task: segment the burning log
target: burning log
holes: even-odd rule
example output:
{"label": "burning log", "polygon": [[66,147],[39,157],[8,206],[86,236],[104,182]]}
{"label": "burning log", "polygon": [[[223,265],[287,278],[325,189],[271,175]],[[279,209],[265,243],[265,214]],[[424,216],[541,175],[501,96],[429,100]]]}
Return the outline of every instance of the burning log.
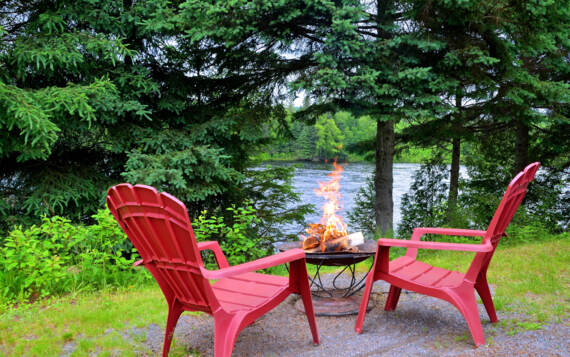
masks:
{"label": "burning log", "polygon": [[303,237],[302,249],[309,251],[312,250],[326,252],[346,250],[350,244],[346,232],[336,230],[334,227],[328,227],[322,224],[311,224],[307,230],[309,237]]}
{"label": "burning log", "polygon": [[329,240],[322,240],[320,246],[321,252],[341,251],[346,250],[349,248],[349,241],[347,236],[342,236],[344,237],[341,237]]}
{"label": "burning log", "polygon": [[317,247],[320,243],[318,239],[315,237],[309,237],[305,239],[304,239],[302,243],[302,249],[307,250]]}
{"label": "burning log", "polygon": [[318,241],[316,245],[305,248],[305,241],[312,238],[307,238],[303,243],[303,248],[306,252],[310,253],[329,252],[336,252],[346,250],[349,248],[348,238],[346,236],[326,241]]}
{"label": "burning log", "polygon": [[328,252],[337,252],[341,251],[352,252],[359,252],[359,248],[357,246],[364,243],[364,238],[361,232],[357,232],[349,235],[342,236],[327,240],[323,240],[322,237],[312,236],[304,238],[302,242],[302,249],[309,253]]}

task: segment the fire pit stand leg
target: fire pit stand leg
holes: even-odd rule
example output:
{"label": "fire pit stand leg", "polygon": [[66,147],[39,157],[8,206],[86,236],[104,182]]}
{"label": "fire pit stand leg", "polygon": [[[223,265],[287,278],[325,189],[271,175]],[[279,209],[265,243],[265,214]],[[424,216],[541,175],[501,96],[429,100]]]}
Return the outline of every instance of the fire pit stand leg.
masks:
{"label": "fire pit stand leg", "polygon": [[[312,278],[310,276],[309,279],[311,283],[310,286],[313,297],[314,296],[323,297],[319,294],[324,293],[329,297],[333,297],[333,296],[332,292],[331,292],[325,288],[320,275],[320,270],[323,265],[324,261],[321,261],[317,264],[315,264],[316,268],[316,271]],[[314,285],[318,289],[316,290],[312,290],[312,289]]]}
{"label": "fire pit stand leg", "polygon": [[[345,297],[349,297],[353,295],[362,289],[365,285],[365,280],[373,265],[373,261],[369,267],[368,271],[361,279],[357,281],[356,274],[356,264],[349,265],[345,266],[341,272],[336,275],[332,282],[333,286],[336,290],[345,290],[345,293],[341,296]],[[348,287],[337,287],[336,282],[337,278],[341,276],[348,268],[351,274],[350,283]]]}
{"label": "fire pit stand leg", "polygon": [[[365,280],[373,265],[373,261],[364,277],[360,279],[356,279],[356,264],[351,264],[344,266],[340,272],[336,273],[332,281],[332,289],[325,286],[321,278],[320,269],[327,263],[323,260],[312,264],[316,266],[316,273],[311,277],[309,277],[315,312],[316,316],[339,316],[357,314],[360,306],[360,298],[353,296],[365,286]],[[348,270],[350,271],[349,285],[347,287],[339,286],[337,282],[338,278]],[[297,301],[296,308],[301,311],[304,311],[301,301]],[[372,308],[373,304],[369,302],[368,309]]]}
{"label": "fire pit stand leg", "polygon": [[[306,263],[316,266],[315,272],[308,277],[313,298],[313,305],[315,314],[321,316],[337,316],[357,314],[360,306],[360,297],[356,295],[365,285],[366,278],[373,266],[372,258],[376,254],[377,242],[373,240],[369,240],[357,246],[358,251],[324,252],[306,252]],[[363,277],[357,277],[356,264],[362,262],[366,259],[370,259],[370,267]],[[278,246],[279,251],[285,251],[302,247],[302,241],[296,242],[285,242]],[[335,266],[341,271],[329,276],[321,276],[322,266]],[[298,310],[304,311],[302,303],[300,299],[295,305]],[[373,299],[368,305],[368,309],[373,308]]]}

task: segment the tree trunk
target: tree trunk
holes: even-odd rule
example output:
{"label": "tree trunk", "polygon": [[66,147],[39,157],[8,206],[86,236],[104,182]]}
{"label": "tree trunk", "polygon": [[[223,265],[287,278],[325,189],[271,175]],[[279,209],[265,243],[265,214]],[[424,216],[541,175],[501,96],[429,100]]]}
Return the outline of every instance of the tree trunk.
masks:
{"label": "tree trunk", "polygon": [[454,136],[452,140],[452,157],[450,173],[450,179],[448,199],[447,218],[449,223],[453,218],[453,216],[456,209],[458,196],[458,185],[459,177],[461,140],[460,135],[462,127],[461,122],[461,111],[462,97],[458,95],[456,97],[456,107],[458,111],[456,121],[453,126],[454,128]]}
{"label": "tree trunk", "polygon": [[376,228],[377,232],[382,235],[393,232],[393,197],[392,193],[393,187],[393,165],[394,143],[394,124],[393,120],[383,121],[378,118],[377,123],[376,148],[375,154],[376,168],[374,181],[375,187],[375,198],[374,205]]}
{"label": "tree trunk", "polygon": [[451,220],[456,209],[458,196],[459,167],[460,167],[460,137],[454,137],[452,141],[452,157],[450,173],[450,182],[448,200],[448,205],[447,216],[449,222]]}
{"label": "tree trunk", "polygon": [[517,174],[524,169],[529,162],[529,128],[521,121],[515,121],[516,130],[515,153],[515,159],[513,171],[513,175]]}

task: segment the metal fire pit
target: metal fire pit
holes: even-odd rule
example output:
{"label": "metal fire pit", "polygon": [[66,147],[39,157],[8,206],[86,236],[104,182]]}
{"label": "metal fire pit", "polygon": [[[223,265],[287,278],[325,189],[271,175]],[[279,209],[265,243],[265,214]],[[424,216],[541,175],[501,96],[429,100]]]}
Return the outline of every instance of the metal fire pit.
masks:
{"label": "metal fire pit", "polygon": [[[360,306],[360,298],[352,296],[365,286],[366,275],[358,280],[355,275],[355,265],[375,255],[377,246],[375,241],[369,240],[358,246],[358,252],[339,251],[341,252],[328,252],[324,253],[320,252],[306,252],[306,262],[316,266],[316,271],[313,277],[309,277],[314,306],[315,314],[321,316],[337,316],[357,314]],[[332,280],[332,288],[326,288],[321,278],[320,269],[324,266],[340,266],[344,267],[340,272],[336,274]],[[302,243],[298,241],[282,243],[276,247],[281,252],[302,247]],[[350,273],[349,278],[349,284],[346,288],[338,286],[338,278],[347,271]],[[301,300],[296,303],[297,309],[304,311]],[[372,302],[367,308],[372,308]]]}

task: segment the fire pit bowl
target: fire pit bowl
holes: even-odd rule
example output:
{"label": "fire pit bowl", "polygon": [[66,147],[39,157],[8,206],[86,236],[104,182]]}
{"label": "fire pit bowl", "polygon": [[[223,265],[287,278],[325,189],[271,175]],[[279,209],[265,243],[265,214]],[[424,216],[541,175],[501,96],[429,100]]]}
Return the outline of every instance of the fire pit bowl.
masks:
{"label": "fire pit bowl", "polygon": [[[322,252],[306,252],[306,259],[307,263],[315,265],[334,266],[346,266],[355,264],[365,260],[376,253],[377,245],[376,241],[372,240],[368,240],[361,244],[355,247],[359,250],[355,252],[346,251]],[[285,242],[277,245],[277,249],[282,252],[292,249],[302,247],[302,241],[297,241],[295,242]]]}
{"label": "fire pit bowl", "polygon": [[[353,295],[364,287],[365,283],[366,273],[359,281],[355,275],[355,265],[376,254],[377,242],[373,240],[368,240],[361,244],[356,246],[356,251],[314,252],[306,252],[306,262],[316,266],[316,272],[313,276],[309,278],[312,291],[315,314],[319,316],[338,316],[349,315],[358,313],[360,299]],[[340,266],[344,267],[340,272],[336,273],[332,281],[332,287],[325,287],[321,277],[320,270],[322,266]],[[295,242],[287,242],[277,245],[277,249],[281,252],[296,248],[302,248],[302,241]],[[350,272],[348,287],[341,287],[337,286],[337,281],[347,270]],[[297,309],[303,311],[303,307],[300,301],[295,305]],[[367,308],[372,308],[372,302]]]}

